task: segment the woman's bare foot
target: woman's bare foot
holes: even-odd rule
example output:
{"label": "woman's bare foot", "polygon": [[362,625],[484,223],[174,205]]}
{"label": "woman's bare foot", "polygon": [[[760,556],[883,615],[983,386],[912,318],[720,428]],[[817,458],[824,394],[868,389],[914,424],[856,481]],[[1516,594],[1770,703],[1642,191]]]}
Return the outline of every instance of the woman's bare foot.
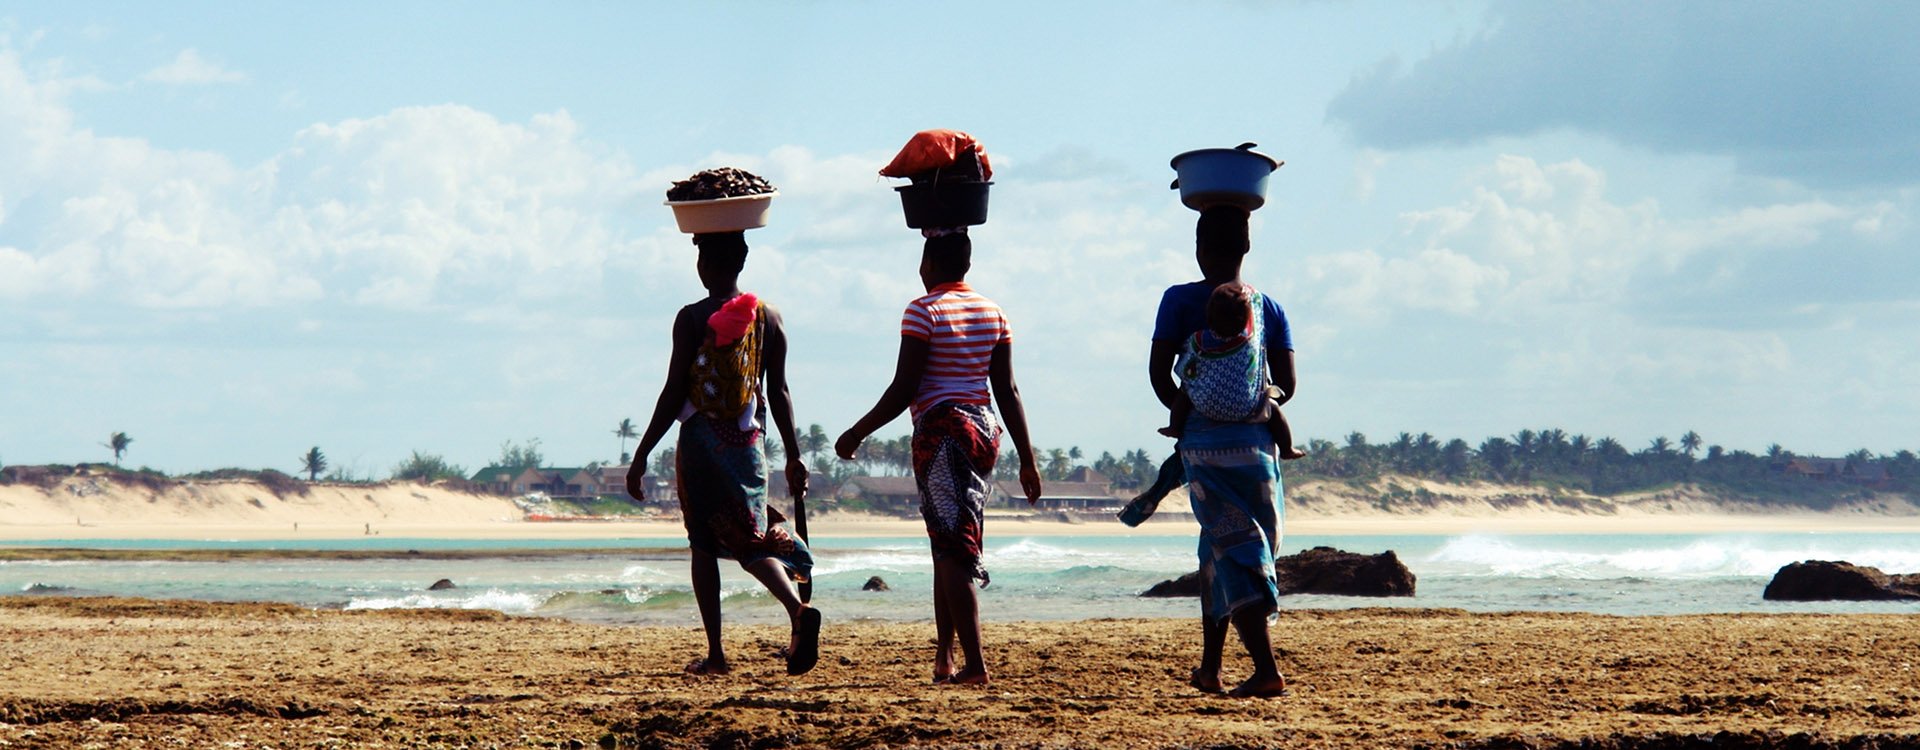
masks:
{"label": "woman's bare foot", "polygon": [[1248,679],[1227,694],[1232,697],[1248,697],[1269,698],[1283,696],[1288,694],[1284,678],[1277,674],[1269,676],[1255,676]]}
{"label": "woman's bare foot", "polygon": [[952,680],[954,673],[952,658],[952,643],[937,645],[933,668],[933,684],[944,684]]}
{"label": "woman's bare foot", "polygon": [[1307,452],[1296,447],[1292,446],[1283,446],[1279,452],[1279,454],[1282,460],[1296,460],[1308,456]]}
{"label": "woman's bare foot", "polygon": [[1218,670],[1210,673],[1196,667],[1190,674],[1189,685],[1204,693],[1217,694],[1223,692],[1223,686]]}
{"label": "woman's bare foot", "polygon": [[709,658],[703,659],[698,659],[688,664],[684,669],[688,674],[697,675],[722,675],[730,673],[730,668],[724,659]]}
{"label": "woman's bare foot", "polygon": [[989,676],[984,667],[978,669],[969,666],[954,674],[946,684],[957,685],[985,685],[990,683]]}

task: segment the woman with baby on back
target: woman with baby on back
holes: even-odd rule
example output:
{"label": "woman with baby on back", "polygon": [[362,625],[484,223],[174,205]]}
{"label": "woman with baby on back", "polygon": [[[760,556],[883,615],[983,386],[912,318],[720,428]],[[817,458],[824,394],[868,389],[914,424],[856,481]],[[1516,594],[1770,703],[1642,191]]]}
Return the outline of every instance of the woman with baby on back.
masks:
{"label": "woman with baby on back", "polygon": [[[1293,396],[1296,385],[1290,329],[1280,305],[1240,280],[1242,262],[1250,247],[1247,209],[1219,204],[1204,209],[1196,225],[1196,259],[1204,279],[1167,288],[1159,306],[1149,356],[1150,382],[1157,397],[1177,418],[1168,431],[1179,438],[1176,460],[1163,469],[1163,480],[1184,475],[1193,512],[1201,527],[1198,551],[1202,583],[1203,637],[1201,663],[1192,671],[1190,684],[1206,693],[1222,691],[1222,660],[1228,624],[1233,625],[1253,663],[1254,673],[1230,692],[1235,696],[1270,697],[1286,690],[1272,650],[1268,617],[1277,611],[1278,593],[1273,564],[1281,540],[1282,490],[1279,459],[1297,455],[1278,408]],[[1150,513],[1155,499],[1128,507],[1130,524]],[[1184,379],[1185,390],[1175,380],[1176,372]]]}
{"label": "woman with baby on back", "polygon": [[708,642],[707,656],[688,665],[686,672],[701,675],[727,674],[731,668],[722,646],[719,559],[737,560],[786,609],[793,634],[786,650],[787,672],[796,676],[812,669],[817,661],[821,613],[800,598],[793,581],[807,581],[814,563],[809,547],[784,527],[785,516],[767,502],[767,476],[762,443],[769,412],[787,450],[786,477],[791,493],[804,494],[809,476],[800,458],[786,373],[787,338],[778,310],[738,287],[738,279],[749,251],[742,231],[696,233],[692,239],[698,249],[697,272],[708,296],[680,309],[672,327],[672,347],[666,380],[628,472],[626,489],[636,500],[644,500],[642,476],[651,453],[677,418],[681,423],[676,451],[678,489],[690,549],[692,585]]}

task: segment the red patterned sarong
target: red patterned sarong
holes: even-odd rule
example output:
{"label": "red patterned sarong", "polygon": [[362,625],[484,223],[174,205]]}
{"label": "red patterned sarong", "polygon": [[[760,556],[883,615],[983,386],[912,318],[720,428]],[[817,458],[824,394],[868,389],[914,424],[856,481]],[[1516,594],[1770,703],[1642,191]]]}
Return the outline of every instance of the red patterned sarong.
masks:
{"label": "red patterned sarong", "polygon": [[953,559],[964,561],[974,577],[985,587],[990,580],[981,560],[984,504],[989,494],[991,474],[997,458],[1000,429],[990,405],[966,404],[947,401],[928,408],[917,417],[911,442],[914,472],[921,497],[921,508],[935,561]]}

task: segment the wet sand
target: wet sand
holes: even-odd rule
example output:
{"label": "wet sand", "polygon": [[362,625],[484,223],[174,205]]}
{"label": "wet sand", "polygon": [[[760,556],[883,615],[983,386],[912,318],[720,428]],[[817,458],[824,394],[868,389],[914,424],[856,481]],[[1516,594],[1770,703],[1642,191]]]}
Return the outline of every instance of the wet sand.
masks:
{"label": "wet sand", "polygon": [[[608,627],[467,611],[315,611],[287,605],[0,597],[0,636],[7,643],[0,681],[0,744],[9,747],[875,747],[879,746],[1080,747],[1683,747],[1719,732],[1723,747],[1912,746],[1920,740],[1920,616],[1746,615],[1624,618],[1576,614],[1477,614],[1430,610],[1288,611],[1274,628],[1292,694],[1273,700],[1243,700],[1206,695],[1184,685],[1197,653],[1196,624],[1185,620],[1106,620],[1065,623],[990,623],[986,630],[995,682],[984,689],[928,685],[932,624],[828,623],[822,664],[811,674],[790,679],[770,653],[786,636],[777,626],[734,627],[727,632],[733,675],[692,678],[679,669],[702,650],[697,627]],[[1228,677],[1244,676],[1247,666],[1229,647]]]}

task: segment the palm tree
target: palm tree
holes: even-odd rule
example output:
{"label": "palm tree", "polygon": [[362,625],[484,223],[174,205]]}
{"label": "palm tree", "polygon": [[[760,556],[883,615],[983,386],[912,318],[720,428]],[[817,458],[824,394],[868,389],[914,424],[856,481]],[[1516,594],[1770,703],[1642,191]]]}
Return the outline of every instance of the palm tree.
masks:
{"label": "palm tree", "polygon": [[128,448],[133,439],[124,432],[114,432],[110,435],[109,442],[102,444],[113,452],[115,465],[118,466],[124,453]]}
{"label": "palm tree", "polygon": [[325,471],[328,467],[328,462],[325,456],[316,445],[302,457],[302,470],[308,473],[310,482],[316,481],[318,474]]}
{"label": "palm tree", "polygon": [[1661,436],[1651,440],[1647,452],[1655,455],[1664,456],[1673,452],[1671,443],[1668,438]]}
{"label": "palm tree", "polygon": [[1603,463],[1614,463],[1626,456],[1627,452],[1623,445],[1613,438],[1609,437],[1603,437],[1596,443],[1595,448]]}
{"label": "palm tree", "polygon": [[1492,437],[1482,442],[1478,449],[1479,455],[1497,475],[1504,475],[1513,458],[1512,444],[1502,437]]}
{"label": "palm tree", "polygon": [[620,462],[625,463],[629,460],[625,446],[625,440],[630,439],[635,439],[639,437],[631,418],[623,418],[613,432],[620,440]]}
{"label": "palm tree", "polygon": [[664,480],[671,482],[676,478],[677,458],[675,448],[667,448],[656,455],[649,473]]}
{"label": "palm tree", "polygon": [[1043,470],[1047,480],[1062,480],[1071,470],[1071,461],[1066,451],[1058,448],[1048,450],[1046,457],[1046,464]]}
{"label": "palm tree", "polygon": [[1159,465],[1145,449],[1137,449],[1127,453],[1123,459],[1130,468],[1130,475],[1134,478],[1135,486],[1143,485],[1153,480],[1157,475]]}
{"label": "palm tree", "polygon": [[1428,468],[1438,463],[1441,456],[1441,444],[1429,433],[1423,432],[1415,438],[1414,448],[1418,464],[1421,468]]}
{"label": "palm tree", "polygon": [[1441,450],[1441,470],[1447,477],[1456,477],[1465,473],[1470,461],[1470,448],[1464,440],[1456,438],[1446,443]]}
{"label": "palm tree", "polygon": [[803,454],[817,461],[822,453],[828,449],[831,445],[829,437],[820,424],[815,423],[810,425],[806,433],[798,438],[803,447]]}
{"label": "palm tree", "polygon": [[1702,437],[1695,431],[1690,430],[1684,434],[1680,440],[1680,444],[1681,450],[1691,458],[1696,453],[1703,443]]}
{"label": "palm tree", "polygon": [[1512,441],[1515,450],[1518,455],[1524,457],[1531,457],[1537,448],[1536,442],[1537,436],[1535,432],[1529,429],[1524,429],[1513,436]]}

